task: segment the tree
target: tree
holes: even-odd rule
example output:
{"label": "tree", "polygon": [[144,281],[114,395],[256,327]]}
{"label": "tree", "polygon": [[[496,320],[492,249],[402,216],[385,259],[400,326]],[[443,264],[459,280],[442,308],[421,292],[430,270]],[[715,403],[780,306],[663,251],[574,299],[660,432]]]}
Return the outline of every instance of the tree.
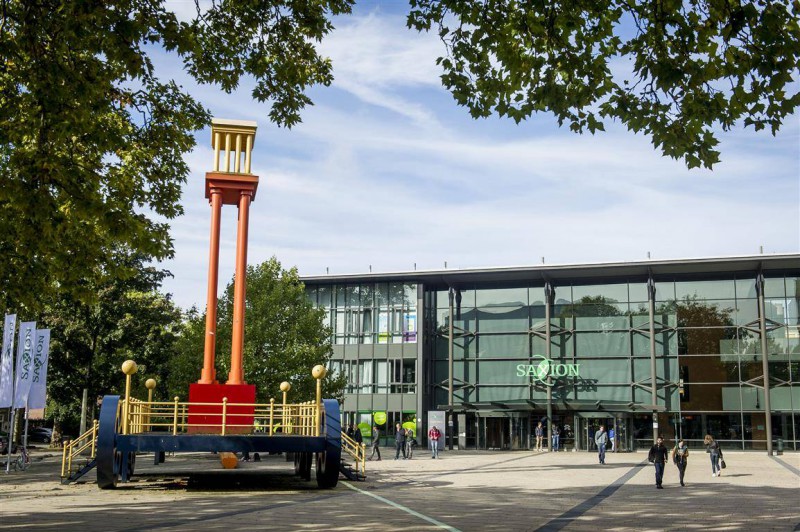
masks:
{"label": "tree", "polygon": [[166,272],[144,266],[140,256],[128,258],[126,267],[138,272],[135,276],[125,280],[110,277],[100,284],[91,287],[97,294],[91,304],[76,300],[65,292],[59,300],[46,304],[40,319],[40,327],[51,327],[51,346],[48,376],[48,417],[65,426],[75,435],[80,416],[83,390],[86,389],[90,408],[98,397],[110,393],[124,394],[124,377],[120,368],[125,360],[132,359],[138,363],[139,371],[132,383],[137,397],[146,396],[144,385],[145,378],[154,377],[163,384],[167,373],[167,362],[175,349],[176,331],[181,323],[181,311],[169,298],[157,291]]}
{"label": "tree", "polygon": [[332,28],[331,16],[350,11],[351,0],[328,0],[247,2],[223,0],[197,12],[191,21],[182,21],[164,7],[163,0],[110,0],[89,3],[82,0],[0,0],[0,50],[4,59],[0,75],[0,271],[0,301],[10,308],[39,307],[43,295],[67,292],[77,300],[90,301],[95,295],[90,288],[106,276],[132,276],[136,273],[114,259],[114,246],[123,246],[158,260],[170,257],[174,251],[167,221],[183,213],[179,200],[189,170],[182,156],[196,144],[192,133],[208,124],[209,112],[171,79],[160,77],[152,54],[165,52],[199,83],[216,85],[228,93],[236,89],[242,76],[254,77],[253,99],[271,104],[270,120],[288,128],[299,121],[299,113],[311,100],[303,93],[308,86],[332,82],[331,63],[318,55],[315,46]]}
{"label": "tree", "polygon": [[[329,328],[324,325],[325,310],[315,308],[307,298],[296,268],[283,270],[279,261],[274,257],[261,264],[248,267],[247,279],[244,353],[244,376],[247,383],[256,385],[258,402],[280,397],[280,382],[287,381],[293,386],[289,395],[291,403],[315,398],[315,383],[310,370],[317,364],[328,366],[332,355]],[[170,394],[186,397],[189,383],[199,379],[202,362],[205,316],[195,312],[184,326],[178,346],[178,354],[170,360]],[[229,370],[232,324],[234,283],[230,282],[218,305],[218,322],[216,340],[216,366],[218,379],[222,382],[226,380]],[[345,384],[343,376],[330,375],[323,380],[323,397],[341,397]]]}
{"label": "tree", "polygon": [[619,120],[631,131],[645,133],[666,156],[684,159],[688,167],[711,167],[719,160],[717,128],[727,131],[740,125],[772,130],[773,136],[800,104],[796,75],[800,66],[800,3],[787,0],[760,0],[756,3],[737,0],[660,0],[646,3],[629,0],[578,1],[506,0],[463,1],[455,0],[412,0],[407,26],[424,32],[436,28],[448,52],[437,60],[443,69],[442,82],[459,104],[467,107],[473,117],[507,116],[518,122],[538,112],[549,112],[576,132],[604,130],[603,119]]}

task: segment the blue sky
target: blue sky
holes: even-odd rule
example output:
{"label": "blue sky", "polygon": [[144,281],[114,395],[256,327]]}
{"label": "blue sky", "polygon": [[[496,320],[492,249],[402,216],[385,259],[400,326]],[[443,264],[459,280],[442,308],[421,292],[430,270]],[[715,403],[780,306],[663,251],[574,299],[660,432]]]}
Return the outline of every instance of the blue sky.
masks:
{"label": "blue sky", "polygon": [[[213,87],[192,85],[177,71],[172,74],[217,117],[256,120],[259,125],[253,156],[253,172],[261,177],[258,192],[251,209],[249,263],[255,264],[275,255],[285,267],[296,266],[303,275],[357,273],[420,269],[459,268],[541,264],[541,256],[550,264],[643,260],[649,251],[654,259],[756,254],[763,245],[765,254],[800,251],[800,119],[790,118],[776,137],[750,129],[721,134],[722,161],[712,170],[688,170],[682,162],[660,156],[646,137],[629,133],[622,125],[607,122],[605,134],[575,136],[548,115],[538,115],[519,125],[504,119],[472,120],[441,85],[435,60],[444,50],[435,35],[419,34],[405,27],[406,2],[370,2],[356,5],[353,15],[336,20],[336,29],[319,48],[334,61],[335,83],[309,91],[315,105],[303,111],[303,123],[288,131],[268,123],[268,107],[252,101],[247,84],[230,96]],[[187,157],[192,171],[183,195],[185,215],[171,223],[176,257],[162,264],[175,275],[163,285],[181,307],[205,306],[210,210],[204,195],[204,177],[212,163],[209,130],[198,132],[198,147]],[[236,208],[223,208],[220,290],[231,280],[234,268]],[[167,2],[177,11],[193,8],[193,2]],[[159,58],[164,66],[177,64],[174,56]]]}

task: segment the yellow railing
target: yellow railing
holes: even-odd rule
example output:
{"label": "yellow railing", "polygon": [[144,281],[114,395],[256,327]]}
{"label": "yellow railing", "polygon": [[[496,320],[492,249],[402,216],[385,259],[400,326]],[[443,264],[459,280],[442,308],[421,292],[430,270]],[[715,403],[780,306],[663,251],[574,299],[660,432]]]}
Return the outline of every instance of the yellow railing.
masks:
{"label": "yellow railing", "polygon": [[76,459],[89,453],[90,460],[95,458],[98,429],[98,421],[94,420],[92,428],[88,430],[75,439],[67,442],[63,445],[61,477],[66,478],[73,473],[73,463]]}
{"label": "yellow railing", "polygon": [[[122,428],[123,434],[137,434],[147,432],[166,432],[176,435],[187,432],[198,433],[222,434],[262,433],[275,436],[282,435],[321,436],[321,431],[322,407],[314,401],[297,404],[284,404],[276,403],[272,399],[269,404],[246,403],[232,403],[225,400],[220,403],[181,402],[177,397],[172,401],[141,401],[132,397],[126,405],[125,400],[121,401]],[[218,419],[218,423],[209,423],[207,418]],[[206,422],[197,422],[197,418],[206,418]]]}
{"label": "yellow railing", "polygon": [[363,476],[366,476],[365,470],[366,454],[366,445],[362,443],[358,443],[343,432],[341,434],[342,450],[351,456],[355,460],[356,469],[360,469]]}

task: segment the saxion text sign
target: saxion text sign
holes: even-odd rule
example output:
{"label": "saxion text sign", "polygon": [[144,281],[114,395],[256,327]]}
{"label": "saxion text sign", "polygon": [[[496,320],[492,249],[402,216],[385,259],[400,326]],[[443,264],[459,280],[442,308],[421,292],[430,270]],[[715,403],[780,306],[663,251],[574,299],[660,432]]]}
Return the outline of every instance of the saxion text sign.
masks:
{"label": "saxion text sign", "polygon": [[548,376],[557,378],[566,377],[579,377],[579,372],[580,364],[567,364],[557,363],[541,355],[533,355],[533,364],[520,364],[516,366],[517,371],[516,373],[518,377],[530,377],[547,385]]}

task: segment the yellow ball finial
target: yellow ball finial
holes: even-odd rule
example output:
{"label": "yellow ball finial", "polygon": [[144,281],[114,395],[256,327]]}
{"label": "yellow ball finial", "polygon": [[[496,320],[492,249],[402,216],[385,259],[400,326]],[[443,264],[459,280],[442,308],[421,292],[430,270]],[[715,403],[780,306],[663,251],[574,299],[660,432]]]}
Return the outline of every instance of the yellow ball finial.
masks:
{"label": "yellow ball finial", "polygon": [[156,380],[152,378],[148,379],[147,379],[145,383],[145,387],[149,390],[151,390],[155,388],[157,384]]}
{"label": "yellow ball finial", "polygon": [[327,374],[327,369],[322,365],[316,365],[312,370],[312,376],[316,379],[320,379],[324,378]]}
{"label": "yellow ball finial", "polygon": [[289,382],[285,381],[283,381],[280,385],[280,391],[283,392],[289,392],[291,389],[291,385]]}
{"label": "yellow ball finial", "polygon": [[132,375],[136,373],[138,369],[137,364],[132,360],[127,360],[121,365],[122,372],[126,375]]}

